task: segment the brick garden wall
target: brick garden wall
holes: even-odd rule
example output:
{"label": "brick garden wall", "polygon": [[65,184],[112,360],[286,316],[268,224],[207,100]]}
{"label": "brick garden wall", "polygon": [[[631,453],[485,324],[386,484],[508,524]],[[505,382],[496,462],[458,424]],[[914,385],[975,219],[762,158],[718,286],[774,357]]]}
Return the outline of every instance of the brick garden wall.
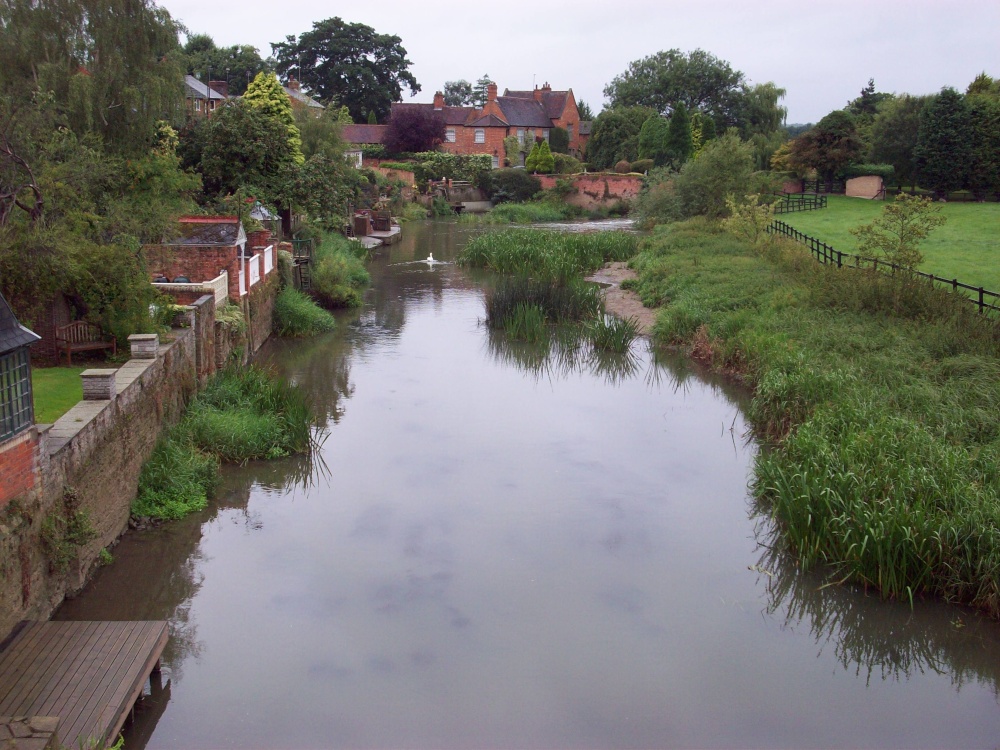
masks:
{"label": "brick garden wall", "polygon": [[[638,196],[643,183],[642,177],[635,175],[627,175],[596,173],[594,174],[583,174],[572,176],[572,183],[578,192],[567,197],[566,202],[580,207],[586,210],[593,210],[603,206],[609,206],[621,201],[630,202]],[[554,187],[557,179],[565,179],[565,175],[538,175],[544,190]]]}
{"label": "brick garden wall", "polygon": [[37,469],[36,455],[38,440],[38,435],[36,429],[31,429],[0,445],[0,508],[4,507],[13,499],[31,490],[35,486]]}

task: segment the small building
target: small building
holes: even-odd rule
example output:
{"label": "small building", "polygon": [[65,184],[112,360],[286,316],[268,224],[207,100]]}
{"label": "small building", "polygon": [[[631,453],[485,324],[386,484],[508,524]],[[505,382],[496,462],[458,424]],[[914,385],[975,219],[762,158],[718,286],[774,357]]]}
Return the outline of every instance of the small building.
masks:
{"label": "small building", "polygon": [[223,81],[210,81],[208,86],[192,75],[185,75],[185,98],[188,115],[194,117],[200,117],[209,116],[219,106],[228,99],[228,84]]}
{"label": "small building", "polygon": [[347,146],[345,150],[345,157],[357,168],[361,168],[364,163],[364,146],[383,145],[387,126],[374,124],[344,124],[341,130],[341,135]]}
{"label": "small building", "polygon": [[33,396],[32,392],[30,346],[39,340],[39,336],[19,323],[5,299],[0,294],[0,446],[34,426]]}
{"label": "small building", "polygon": [[303,108],[316,116],[321,115],[325,108],[320,102],[301,91],[301,84],[297,79],[291,78],[288,83],[282,87],[289,99],[293,109],[299,109]]}
{"label": "small building", "polygon": [[225,294],[219,293],[237,303],[247,295],[252,287],[274,270],[276,257],[270,230],[246,233],[240,219],[235,216],[185,216],[178,219],[178,234],[158,245],[147,245],[144,249],[146,261],[155,283],[164,285],[163,290],[174,292],[177,285],[204,285],[225,283]]}

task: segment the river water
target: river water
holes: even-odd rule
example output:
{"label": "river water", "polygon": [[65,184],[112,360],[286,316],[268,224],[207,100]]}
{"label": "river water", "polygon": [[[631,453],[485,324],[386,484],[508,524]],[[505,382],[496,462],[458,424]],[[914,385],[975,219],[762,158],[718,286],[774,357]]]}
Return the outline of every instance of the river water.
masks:
{"label": "river water", "polygon": [[[746,439],[740,392],[638,342],[631,360],[596,360],[583,349],[553,345],[547,353],[492,338],[480,322],[484,279],[450,262],[471,232],[467,223],[406,224],[404,242],[376,253],[365,307],[340,318],[337,332],[312,340],[270,342],[260,361],[306,388],[321,418],[316,461],[293,459],[227,468],[218,497],[205,512],[151,531],[127,534],[89,587],[59,610],[60,619],[166,619],[172,627],[163,673],[126,736],[126,748],[328,748],[995,747],[1000,741],[1000,627],[971,611],[930,603],[908,607],[804,575],[774,547],[770,523],[756,516],[746,486],[756,447]],[[430,252],[444,263],[419,263]]]}

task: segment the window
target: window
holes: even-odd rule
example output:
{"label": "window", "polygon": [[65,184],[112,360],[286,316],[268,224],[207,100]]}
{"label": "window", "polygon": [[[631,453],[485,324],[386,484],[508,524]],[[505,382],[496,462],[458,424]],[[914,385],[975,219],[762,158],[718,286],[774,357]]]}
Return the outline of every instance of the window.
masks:
{"label": "window", "polygon": [[31,388],[29,356],[26,346],[0,356],[0,442],[10,438],[32,426],[34,422]]}
{"label": "window", "polygon": [[499,168],[500,165],[499,160],[499,156],[495,155],[492,158],[492,166],[494,169]]}
{"label": "window", "polygon": [[535,131],[532,129],[528,129],[527,134],[527,136],[530,141],[534,141],[535,137]]}
{"label": "window", "polygon": [[523,146],[525,142],[525,128],[517,128],[517,137],[519,145]]}
{"label": "window", "polygon": [[445,132],[445,142],[452,143],[456,143],[456,133],[455,128],[447,128]]}
{"label": "window", "polygon": [[214,111],[216,107],[216,100],[210,100],[209,102],[210,110]]}
{"label": "window", "polygon": [[201,100],[199,99],[195,99],[194,102],[194,111],[196,112],[200,112],[201,110]]}
{"label": "window", "polygon": [[476,128],[474,142],[477,144],[485,144],[485,129],[481,128]]}
{"label": "window", "polygon": [[542,130],[541,136],[545,142],[549,142],[549,131],[547,130]]}
{"label": "window", "polygon": [[572,141],[574,134],[574,123],[567,123],[567,130],[568,136],[570,141]]}

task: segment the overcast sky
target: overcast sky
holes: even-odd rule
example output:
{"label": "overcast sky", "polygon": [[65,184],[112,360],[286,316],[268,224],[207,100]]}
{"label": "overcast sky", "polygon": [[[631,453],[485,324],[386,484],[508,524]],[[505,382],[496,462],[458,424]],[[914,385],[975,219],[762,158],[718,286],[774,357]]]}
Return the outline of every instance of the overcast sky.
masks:
{"label": "overcast sky", "polygon": [[551,0],[539,3],[475,0],[375,0],[348,2],[309,0],[160,0],[160,4],[193,33],[209,33],[218,45],[253,44],[265,58],[271,51],[270,43],[310,30],[313,22],[336,16],[400,37],[422,91],[411,99],[404,89],[404,101],[429,101],[447,80],[475,80],[486,73],[503,88],[527,89],[548,81],[554,89],[571,89],[598,113],[604,102],[603,87],[633,61],[665,49],[705,49],[744,73],[751,82],[773,82],[787,90],[788,123],[813,122],[857,96],[870,77],[879,91],[919,94],[935,92],[949,85],[962,91],[981,70],[1000,78],[1000,0],[745,0],[661,0]]}

